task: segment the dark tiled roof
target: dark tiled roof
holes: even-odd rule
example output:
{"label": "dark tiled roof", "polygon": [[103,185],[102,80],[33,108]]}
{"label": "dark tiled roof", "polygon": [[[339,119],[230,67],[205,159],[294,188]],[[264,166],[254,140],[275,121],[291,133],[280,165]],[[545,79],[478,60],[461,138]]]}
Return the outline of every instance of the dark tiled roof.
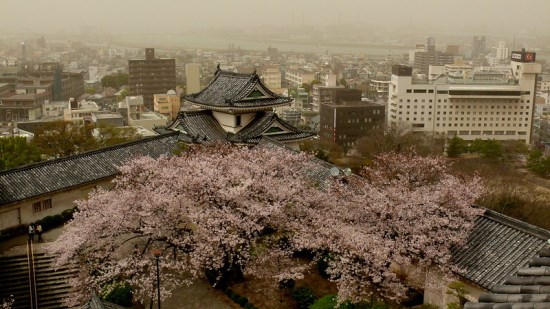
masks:
{"label": "dark tiled roof", "polygon": [[466,279],[486,289],[490,289],[495,285],[504,283],[507,276],[514,273],[518,268],[526,266],[530,260],[539,250],[543,248],[550,237],[550,232],[490,210],[486,210],[485,214],[477,219],[466,245],[453,251],[453,261],[463,271],[460,275]]}
{"label": "dark tiled roof", "polygon": [[258,144],[265,133],[268,130],[274,125],[279,125],[276,127],[282,127],[285,131],[281,133],[273,134],[269,134],[269,137],[280,142],[305,139],[315,136],[315,133],[300,130],[280,118],[274,112],[258,112],[254,120],[244,128],[230,138],[229,141],[237,143]]}
{"label": "dark tiled roof", "polygon": [[146,155],[156,158],[162,155],[170,155],[177,148],[178,134],[173,133],[143,139],[107,148],[30,165],[20,168],[0,172],[0,205],[4,205],[81,185],[114,176],[119,172],[117,168],[130,158],[141,155]]}
{"label": "dark tiled roof", "polygon": [[[180,140],[191,143],[228,142],[238,144],[253,145],[258,144],[263,137],[267,134],[271,138],[281,142],[296,141],[306,139],[316,135],[311,132],[303,131],[293,126],[281,119],[274,112],[257,112],[255,118],[245,127],[235,134],[228,134],[212,115],[212,111],[206,110],[192,111],[180,112],[178,116],[171,124],[164,128],[154,128],[158,132],[178,131],[181,133]],[[265,132],[275,126],[283,131],[271,134]]]}
{"label": "dark tiled roof", "polygon": [[[292,98],[278,95],[269,90],[260,80],[256,73],[250,74],[242,74],[222,71],[218,68],[213,79],[204,89],[197,93],[188,95],[182,98],[188,101],[208,108],[230,108],[237,109],[273,107],[290,104]],[[260,97],[256,99],[247,98],[251,92],[259,88],[267,97]]]}
{"label": "dark tiled roof", "polygon": [[545,248],[539,251],[537,256],[531,258],[526,267],[522,267],[518,269],[515,276],[507,277],[503,284],[498,284],[493,286],[490,293],[484,293],[479,296],[479,303],[467,302],[464,309],[482,309],[499,308],[503,309],[508,308],[517,309],[528,308],[550,308],[550,245]]}
{"label": "dark tiled roof", "polygon": [[185,142],[193,143],[223,142],[227,141],[227,133],[216,120],[212,115],[212,112],[207,110],[200,110],[198,111],[179,112],[178,117],[164,130],[173,131],[179,131],[181,134],[180,139]]}

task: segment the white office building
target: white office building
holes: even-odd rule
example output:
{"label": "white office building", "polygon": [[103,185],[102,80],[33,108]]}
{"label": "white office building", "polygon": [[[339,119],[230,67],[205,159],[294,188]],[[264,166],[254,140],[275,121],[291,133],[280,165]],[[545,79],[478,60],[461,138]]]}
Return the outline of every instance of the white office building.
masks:
{"label": "white office building", "polygon": [[413,79],[412,67],[398,65],[393,67],[389,91],[387,121],[389,125],[404,125],[417,132],[439,133],[449,137],[456,135],[466,140],[485,139],[508,140],[522,140],[529,144],[531,137],[531,131],[534,109],[535,92],[537,76],[541,71],[541,65],[535,62],[535,53],[521,51],[512,53],[511,61],[512,78],[504,82],[477,80],[472,79],[458,80],[443,78],[432,81]]}

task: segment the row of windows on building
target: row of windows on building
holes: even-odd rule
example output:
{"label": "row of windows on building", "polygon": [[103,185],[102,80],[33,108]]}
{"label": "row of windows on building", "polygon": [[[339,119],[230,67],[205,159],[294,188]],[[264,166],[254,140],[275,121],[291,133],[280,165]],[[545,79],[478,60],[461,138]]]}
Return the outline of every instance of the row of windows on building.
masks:
{"label": "row of windows on building", "polygon": [[[506,118],[502,117],[503,118],[495,117],[471,117],[472,121],[478,120],[479,121],[493,121],[494,118],[494,121],[523,121],[523,118],[515,117],[510,117]],[[462,121],[464,120],[469,121],[470,117],[460,117],[461,122]],[[443,121],[447,120],[447,117],[442,117]],[[453,117],[448,117],[448,120],[453,120]],[[454,120],[459,120],[459,117],[454,117]],[[529,121],[529,119],[525,117],[525,121]],[[440,117],[437,117],[436,120],[440,120]]]}
{"label": "row of windows on building", "polygon": [[[499,106],[491,105],[481,105],[477,106],[475,105],[471,108],[474,109],[507,109],[506,105]],[[459,109],[464,109],[464,106],[442,105],[437,105],[437,109],[451,109],[455,108],[456,109],[461,108]],[[531,108],[527,105],[516,105],[512,106],[508,106],[508,109],[527,109]],[[411,107],[410,105],[398,105],[398,108],[403,108],[410,109]],[[419,106],[417,105],[413,105],[412,108],[416,110]],[[420,105],[421,110],[422,109],[423,109],[427,106],[422,105]],[[466,106],[466,109],[470,109],[470,106]]]}
{"label": "row of windows on building", "polygon": [[[498,99],[482,99],[477,101],[480,103],[530,103],[530,100],[514,100],[510,99],[506,100]],[[451,103],[472,103],[472,99],[449,99],[450,104]],[[445,103],[449,101],[446,99],[437,99],[438,103],[444,102],[442,103]],[[417,103],[419,102],[419,99],[412,99],[412,102]],[[422,103],[426,103],[426,99],[420,99],[421,104]],[[433,99],[428,99],[428,103],[433,103]],[[404,99],[399,99],[399,102],[402,103],[404,102]],[[411,99],[406,99],[406,102],[409,103],[411,102]]]}
{"label": "row of windows on building", "polygon": [[[349,116],[364,115],[370,114],[377,115],[381,114],[382,110],[383,109],[372,109],[374,110],[360,112],[352,111],[347,112],[348,117]],[[344,114],[343,112],[342,114]]]}
{"label": "row of windows on building", "polygon": [[[479,123],[478,122],[477,127],[499,127],[499,123],[482,123],[484,124]],[[454,123],[454,128],[455,127],[470,127],[470,123]],[[453,123],[440,123],[436,123],[436,127],[440,127],[438,126],[445,127],[445,126],[452,127]],[[501,124],[500,127],[516,127],[516,123],[512,124],[509,123],[505,124]],[[476,123],[472,123],[472,127],[476,127]],[[517,124],[518,127],[522,127],[522,124]],[[528,124],[525,124],[524,127],[528,127]]]}
{"label": "row of windows on building", "polygon": [[52,207],[52,203],[51,199],[44,199],[46,200],[38,201],[33,203],[33,213],[35,213],[49,209],[53,208]]}
{"label": "row of windows on building", "polygon": [[447,131],[447,135],[449,136],[460,135],[517,135],[527,135],[527,132],[523,131],[457,131]]}

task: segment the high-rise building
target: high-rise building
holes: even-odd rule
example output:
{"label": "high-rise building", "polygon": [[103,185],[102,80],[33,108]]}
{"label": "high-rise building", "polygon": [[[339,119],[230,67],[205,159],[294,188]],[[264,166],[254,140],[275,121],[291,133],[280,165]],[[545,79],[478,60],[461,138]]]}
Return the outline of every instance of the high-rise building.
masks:
{"label": "high-rise building", "polygon": [[482,58],[485,54],[486,53],[485,48],[486,40],[485,36],[475,36],[473,37],[472,50],[472,59],[477,59]]}
{"label": "high-rise building", "polygon": [[156,58],[154,48],[147,48],[145,54],[145,59],[133,59],[129,60],[129,91],[131,96],[143,96],[144,104],[147,109],[153,110],[153,94],[166,93],[170,90],[176,90],[176,72],[175,59],[161,58]]}
{"label": "high-rise building", "polygon": [[415,132],[438,133],[450,137],[457,135],[466,140],[485,139],[508,140],[521,140],[527,143],[531,142],[531,133],[537,76],[541,71],[541,65],[535,62],[535,53],[523,51],[512,52],[511,61],[512,79],[497,83],[493,79],[489,82],[482,80],[462,80],[456,83],[449,79],[445,82],[431,82],[413,79],[412,68],[407,66],[393,66],[392,71],[391,82],[389,90],[387,121],[389,125],[405,125]]}
{"label": "high-rise building", "polygon": [[499,47],[492,47],[492,51],[490,55],[487,59],[490,66],[495,66],[501,64],[505,64],[509,62],[509,50],[506,46],[506,43],[503,41],[499,41],[498,46]]}
{"label": "high-rise building", "polygon": [[425,51],[416,51],[414,54],[414,67],[419,73],[424,74],[428,74],[430,65],[435,66],[441,66],[454,63],[454,56],[451,54],[435,51],[435,38],[429,37],[427,40],[427,42]]}
{"label": "high-rise building", "polygon": [[262,78],[264,83],[268,88],[272,90],[276,90],[281,88],[281,83],[282,75],[278,65],[268,65],[262,70],[261,75]]}
{"label": "high-rise building", "polygon": [[436,51],[435,42],[435,38],[433,37],[429,37],[427,38],[426,51],[429,52],[434,52]]}
{"label": "high-rise building", "polygon": [[201,90],[200,81],[200,64],[196,63],[186,63],[185,66],[186,82],[187,94],[197,93]]}

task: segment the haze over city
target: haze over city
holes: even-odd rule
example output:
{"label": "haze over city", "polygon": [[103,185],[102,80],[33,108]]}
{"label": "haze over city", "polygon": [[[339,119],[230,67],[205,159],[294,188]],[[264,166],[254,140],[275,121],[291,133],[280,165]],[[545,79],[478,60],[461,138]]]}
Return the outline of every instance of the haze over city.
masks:
{"label": "haze over city", "polygon": [[421,309],[550,308],[550,18],[550,0],[203,0],[4,0],[0,14],[0,309],[117,308],[230,308],[260,309],[413,308]]}
{"label": "haze over city", "polygon": [[509,33],[526,33],[547,36],[542,32],[550,27],[550,21],[546,16],[550,9],[550,2],[543,0],[532,0],[520,2],[512,0],[467,0],[463,1],[415,0],[368,1],[348,0],[339,1],[317,0],[288,0],[274,1],[250,0],[176,1],[172,0],[142,1],[121,0],[117,1],[101,0],[94,1],[72,0],[43,1],[39,0],[22,0],[3,3],[3,8],[0,14],[0,33],[53,33],[58,32],[73,33],[92,31],[117,34],[154,33],[187,33],[193,31],[239,29],[251,31],[258,28],[273,27],[280,28],[305,26],[319,28],[331,27],[337,25],[362,25],[365,32],[380,31],[392,31],[398,33],[418,32],[435,33],[448,32],[504,34]]}

